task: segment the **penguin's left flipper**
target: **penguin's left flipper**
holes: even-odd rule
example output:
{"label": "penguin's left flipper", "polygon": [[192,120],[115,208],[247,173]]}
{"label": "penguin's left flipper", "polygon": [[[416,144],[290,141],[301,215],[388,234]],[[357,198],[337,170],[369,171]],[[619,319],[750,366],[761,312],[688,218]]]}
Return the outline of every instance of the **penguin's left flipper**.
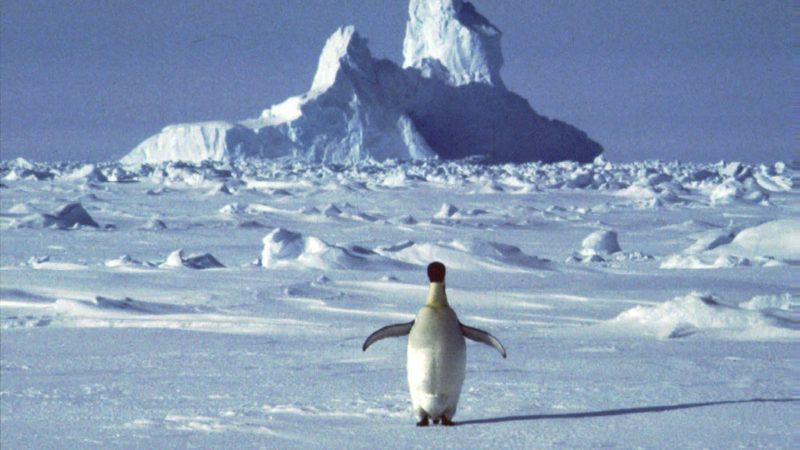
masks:
{"label": "penguin's left flipper", "polygon": [[506,352],[503,346],[498,339],[486,331],[460,324],[463,336],[474,341],[486,344],[493,347],[506,359]]}
{"label": "penguin's left flipper", "polygon": [[398,337],[408,335],[415,321],[410,321],[412,322],[390,325],[386,326],[372,333],[365,341],[361,349],[365,351],[370,345],[379,340],[392,337]]}

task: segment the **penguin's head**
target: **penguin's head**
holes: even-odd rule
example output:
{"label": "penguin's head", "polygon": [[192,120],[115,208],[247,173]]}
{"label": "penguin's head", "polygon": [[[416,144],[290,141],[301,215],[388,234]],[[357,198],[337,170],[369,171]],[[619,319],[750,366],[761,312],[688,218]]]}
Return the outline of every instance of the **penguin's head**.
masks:
{"label": "penguin's head", "polygon": [[436,261],[429,264],[427,268],[427,272],[429,279],[431,283],[443,283],[445,278],[446,271],[445,266],[440,262]]}

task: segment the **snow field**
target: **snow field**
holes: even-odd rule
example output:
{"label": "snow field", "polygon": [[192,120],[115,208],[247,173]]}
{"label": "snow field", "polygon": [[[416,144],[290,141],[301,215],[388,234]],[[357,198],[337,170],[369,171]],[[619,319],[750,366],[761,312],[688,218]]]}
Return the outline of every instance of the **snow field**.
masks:
{"label": "snow field", "polygon": [[[783,166],[703,165],[658,162],[488,166],[440,161],[312,165],[288,161],[122,166],[118,164],[42,164],[0,161],[0,356],[3,447],[174,446],[388,447],[459,446],[540,448],[653,447],[791,447],[798,437],[796,403],[798,315],[797,213],[791,168]],[[447,263],[449,300],[463,322],[486,329],[502,340],[509,354],[505,361],[483,346],[468,344],[467,376],[454,428],[415,429],[405,379],[405,340],[383,340],[365,353],[359,348],[368,334],[383,325],[411,320],[428,292],[424,266],[434,258]],[[715,185],[763,177],[774,180],[768,203],[737,200],[723,204],[709,199]],[[655,194],[673,190],[682,201],[653,203],[624,191],[633,186],[648,186]],[[28,218],[59,215],[64,205],[82,219],[67,227]],[[698,258],[704,270],[687,263],[665,266],[675,256]],[[570,183],[577,173],[592,173],[591,180]],[[735,258],[736,264],[713,265],[718,257]]]}

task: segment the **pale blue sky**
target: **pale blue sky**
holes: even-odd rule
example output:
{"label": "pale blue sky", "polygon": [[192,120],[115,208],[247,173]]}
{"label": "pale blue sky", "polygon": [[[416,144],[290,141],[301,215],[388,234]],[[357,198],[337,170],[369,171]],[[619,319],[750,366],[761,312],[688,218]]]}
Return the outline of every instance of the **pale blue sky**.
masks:
{"label": "pale blue sky", "polygon": [[[0,10],[0,159],[22,156],[34,160],[116,160],[167,124],[207,120],[239,120],[259,115],[262,109],[309,88],[325,39],[340,26],[351,24],[368,39],[373,55],[400,62],[407,10],[407,1],[303,0],[282,1],[236,0],[81,0],[75,1],[3,0]],[[502,30],[505,65],[501,73],[507,87],[529,100],[535,111],[577,125],[605,147],[606,160],[623,161],[658,158],[667,160],[771,162],[799,157],[793,133],[797,89],[793,83],[791,0],[614,0],[572,1],[474,0],[477,9]]]}

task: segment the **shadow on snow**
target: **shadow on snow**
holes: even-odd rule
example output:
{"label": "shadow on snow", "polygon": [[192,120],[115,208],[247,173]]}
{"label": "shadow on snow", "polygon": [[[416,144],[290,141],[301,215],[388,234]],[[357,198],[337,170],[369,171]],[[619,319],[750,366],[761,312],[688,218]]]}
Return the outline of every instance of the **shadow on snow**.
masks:
{"label": "shadow on snow", "polygon": [[775,403],[796,402],[800,400],[795,398],[778,399],[760,398],[755,398],[751,399],[690,403],[670,405],[628,408],[581,412],[554,414],[521,415],[459,421],[456,425],[468,425],[523,421],[558,419],[573,419],[617,416],[622,415],[663,412],[686,409],[735,404],[760,403]]}

